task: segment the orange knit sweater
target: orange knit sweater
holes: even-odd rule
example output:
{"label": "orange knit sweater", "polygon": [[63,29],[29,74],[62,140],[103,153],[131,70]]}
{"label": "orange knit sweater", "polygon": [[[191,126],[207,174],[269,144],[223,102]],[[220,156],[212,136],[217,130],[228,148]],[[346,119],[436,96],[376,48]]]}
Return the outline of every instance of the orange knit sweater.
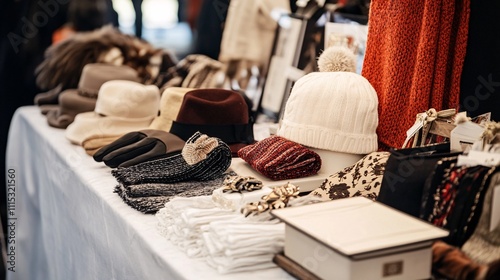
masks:
{"label": "orange knit sweater", "polygon": [[470,0],[449,1],[445,0],[424,0],[420,1],[408,0],[372,0],[370,8],[368,39],[362,75],[368,79],[377,92],[379,99],[379,125],[377,131],[380,149],[400,148],[406,137],[406,131],[413,125],[417,113],[433,108],[438,110],[457,107],[459,102],[460,80],[466,50],[470,4]]}

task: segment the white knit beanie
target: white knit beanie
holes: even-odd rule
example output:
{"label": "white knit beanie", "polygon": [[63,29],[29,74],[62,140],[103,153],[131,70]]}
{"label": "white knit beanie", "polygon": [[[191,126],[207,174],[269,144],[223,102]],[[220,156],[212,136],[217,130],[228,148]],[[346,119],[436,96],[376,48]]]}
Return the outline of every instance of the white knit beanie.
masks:
{"label": "white knit beanie", "polygon": [[[300,78],[294,85],[285,107],[284,114],[277,132],[278,135],[306,146],[320,149],[355,154],[366,154],[378,150],[376,130],[378,123],[378,98],[376,92],[372,86],[365,78],[358,74],[350,72],[314,72]],[[333,54],[326,51],[324,53]]]}

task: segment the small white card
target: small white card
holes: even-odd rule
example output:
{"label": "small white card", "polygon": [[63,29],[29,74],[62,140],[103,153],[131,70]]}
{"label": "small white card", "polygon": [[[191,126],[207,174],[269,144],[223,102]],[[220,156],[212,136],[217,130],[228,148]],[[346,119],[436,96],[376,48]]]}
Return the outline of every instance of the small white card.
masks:
{"label": "small white card", "polygon": [[450,147],[451,151],[464,151],[467,146],[470,146],[481,138],[481,134],[483,133],[484,129],[483,127],[475,123],[469,121],[462,123],[458,124],[451,132],[450,141]]}

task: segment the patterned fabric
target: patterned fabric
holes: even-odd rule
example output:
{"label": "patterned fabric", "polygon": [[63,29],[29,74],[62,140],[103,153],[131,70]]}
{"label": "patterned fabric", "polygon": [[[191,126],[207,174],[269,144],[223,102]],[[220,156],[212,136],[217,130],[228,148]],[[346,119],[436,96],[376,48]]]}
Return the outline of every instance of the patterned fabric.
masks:
{"label": "patterned fabric", "polygon": [[359,196],[363,196],[376,201],[379,192],[386,164],[390,154],[389,152],[373,152],[360,159],[357,163],[329,176],[322,184],[320,187],[311,192],[312,195],[319,195],[324,198],[327,198],[331,200]]}
{"label": "patterned fabric", "polygon": [[268,178],[275,180],[281,180],[305,177],[316,174],[321,167],[321,159],[319,155],[313,151],[295,142],[291,141],[279,136],[274,135],[264,139],[254,144],[241,148],[238,152],[238,156],[250,164],[256,170]]}
{"label": "patterned fabric", "polygon": [[[436,185],[432,185],[427,198],[424,195],[422,204],[426,206],[421,216],[423,219],[428,221],[436,226],[446,229],[450,232],[449,236],[442,240],[454,246],[461,247],[468,240],[474,231],[478,223],[485,195],[491,176],[496,169],[483,166],[475,166],[469,167],[452,164],[446,169],[442,176],[433,179],[432,181],[441,181]],[[440,176],[436,172],[432,176]]]}
{"label": "patterned fabric", "polygon": [[455,199],[456,199],[460,181],[468,171],[465,167],[460,167],[456,168],[452,167],[445,176],[442,181],[443,181],[441,186],[437,188],[434,196],[432,196],[434,199],[434,208],[427,220],[437,226],[442,227],[447,225],[447,219],[451,212],[452,212],[455,205]]}
{"label": "patterned fabric", "polygon": [[477,226],[473,234],[467,242],[463,245],[462,249],[472,258],[477,261],[484,264],[489,263],[500,257],[500,225],[498,225],[490,232],[490,224],[492,213],[493,193],[498,185],[500,185],[500,173],[498,170],[492,177],[490,184],[484,198],[483,206],[480,218]]}

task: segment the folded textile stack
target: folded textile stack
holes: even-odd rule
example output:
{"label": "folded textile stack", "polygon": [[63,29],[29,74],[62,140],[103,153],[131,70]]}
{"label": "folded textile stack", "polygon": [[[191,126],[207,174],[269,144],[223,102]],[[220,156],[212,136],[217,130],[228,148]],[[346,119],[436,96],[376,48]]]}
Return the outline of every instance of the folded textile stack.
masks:
{"label": "folded textile stack", "polygon": [[166,206],[159,210],[156,215],[158,222],[158,229],[160,234],[184,251],[190,257],[205,257],[207,254],[202,238],[201,227],[213,221],[231,219],[238,215],[234,210],[220,208],[216,207],[210,196],[198,196],[200,197],[182,198],[177,196],[164,205]]}
{"label": "folded textile stack", "polygon": [[[159,233],[184,251],[190,257],[202,257],[210,265],[217,269],[218,273],[228,273],[270,268],[276,265],[271,261],[275,254],[283,250],[284,242],[284,224],[272,218],[269,211],[278,207],[295,206],[323,201],[322,199],[309,197],[297,198],[298,188],[288,183],[287,185],[275,188],[262,197],[246,204],[245,211],[234,211],[234,203],[219,203],[223,201],[231,201],[230,197],[226,199],[221,198],[225,195],[234,197],[235,193],[221,193],[223,188],[214,191],[214,195],[186,198],[176,197],[171,200],[161,209],[156,213]],[[250,201],[244,196],[255,197],[254,192],[241,194],[241,201]],[[263,189],[255,191],[260,193]],[[269,207],[263,207],[265,203]],[[279,201],[283,203],[274,203]]]}
{"label": "folded textile stack", "polygon": [[230,220],[223,220],[211,222],[207,226],[203,227],[203,240],[208,252],[208,256],[205,260],[220,273],[229,273],[243,271],[248,271],[258,269],[264,269],[277,266],[271,261],[275,254],[283,251],[285,232],[285,225],[277,220],[261,221],[245,218],[240,215]]}
{"label": "folded textile stack", "polygon": [[268,268],[275,266],[271,261],[275,253],[283,251],[284,233],[284,225],[278,221],[266,221],[261,219],[267,219],[271,217],[246,218],[234,210],[221,208],[215,204],[210,196],[199,196],[201,197],[183,198],[177,197],[165,204],[165,208],[160,209],[156,215],[159,221],[158,226],[160,234],[184,251],[190,257],[204,257],[208,264],[214,267],[221,273],[226,273]]}

